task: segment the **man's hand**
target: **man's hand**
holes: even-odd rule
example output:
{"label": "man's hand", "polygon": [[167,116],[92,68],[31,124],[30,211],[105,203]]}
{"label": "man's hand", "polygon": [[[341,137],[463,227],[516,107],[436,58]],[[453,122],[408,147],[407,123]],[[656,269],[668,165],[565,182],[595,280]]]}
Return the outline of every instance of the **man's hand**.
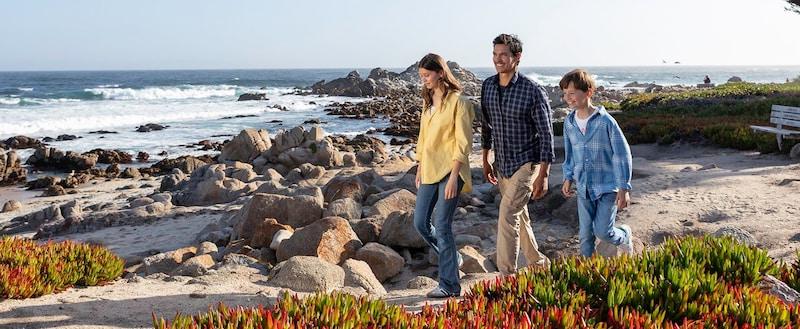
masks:
{"label": "man's hand", "polygon": [[620,189],[617,194],[616,200],[617,210],[618,212],[621,211],[630,205],[630,197],[629,190]]}
{"label": "man's hand", "polygon": [[545,162],[542,162],[536,165],[539,166],[537,173],[538,172],[532,183],[532,190],[531,199],[536,200],[541,199],[548,192],[549,186],[548,180],[550,164]]}
{"label": "man's hand", "polygon": [[532,186],[532,191],[531,200],[537,200],[543,197],[547,193],[549,188],[548,181],[548,177],[543,175],[538,175],[534,180]]}
{"label": "man's hand", "polygon": [[494,173],[494,169],[492,165],[487,161],[483,161],[483,169],[484,179],[488,182],[494,185],[497,185],[497,179]]}
{"label": "man's hand", "polygon": [[571,190],[572,181],[570,180],[566,180],[562,185],[562,190],[561,188],[562,195],[566,198],[570,198],[574,196],[575,192]]}

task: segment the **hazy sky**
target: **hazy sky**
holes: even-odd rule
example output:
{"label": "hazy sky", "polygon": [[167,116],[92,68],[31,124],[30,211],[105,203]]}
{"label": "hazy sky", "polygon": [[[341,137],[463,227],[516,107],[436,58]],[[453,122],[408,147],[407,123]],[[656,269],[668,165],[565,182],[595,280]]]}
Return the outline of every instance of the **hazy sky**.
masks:
{"label": "hazy sky", "polygon": [[263,68],[327,68],[406,67],[428,52],[436,52],[467,67],[491,67],[491,39],[501,32],[518,34],[524,43],[523,66],[571,66],[658,65],[663,60],[691,65],[800,65],[800,15],[785,11],[783,0],[639,0],[437,1],[433,0],[407,1],[376,0],[276,1],[149,0],[131,1],[87,0],[2,0],[0,11],[0,70],[186,69]]}

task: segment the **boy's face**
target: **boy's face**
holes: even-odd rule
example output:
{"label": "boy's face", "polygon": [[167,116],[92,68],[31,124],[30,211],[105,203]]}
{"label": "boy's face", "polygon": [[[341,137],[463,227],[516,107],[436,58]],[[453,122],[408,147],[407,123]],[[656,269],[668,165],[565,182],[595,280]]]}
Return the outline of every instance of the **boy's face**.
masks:
{"label": "boy's face", "polygon": [[493,54],[493,61],[495,68],[498,73],[511,73],[515,72],[521,57],[521,53],[514,56],[508,46],[504,44],[494,45]]}
{"label": "boy's face", "polygon": [[563,90],[564,94],[564,99],[567,104],[573,109],[580,108],[586,108],[593,93],[593,90],[584,91],[574,87],[574,83],[570,82],[567,88]]}

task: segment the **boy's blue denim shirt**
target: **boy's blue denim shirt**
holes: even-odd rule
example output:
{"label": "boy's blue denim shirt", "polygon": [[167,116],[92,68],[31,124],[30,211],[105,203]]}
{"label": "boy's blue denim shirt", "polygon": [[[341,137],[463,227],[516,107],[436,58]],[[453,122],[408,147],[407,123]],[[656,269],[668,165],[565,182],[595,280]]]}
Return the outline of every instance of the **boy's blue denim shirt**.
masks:
{"label": "boy's blue denim shirt", "polygon": [[592,116],[587,124],[586,135],[581,133],[575,121],[575,111],[571,112],[564,121],[564,130],[565,160],[562,167],[565,180],[574,180],[579,196],[584,196],[588,194],[591,200],[598,200],[603,193],[617,192],[621,189],[631,190],[632,160],[630,148],[621,129],[615,119],[602,106],[598,106],[596,115]]}

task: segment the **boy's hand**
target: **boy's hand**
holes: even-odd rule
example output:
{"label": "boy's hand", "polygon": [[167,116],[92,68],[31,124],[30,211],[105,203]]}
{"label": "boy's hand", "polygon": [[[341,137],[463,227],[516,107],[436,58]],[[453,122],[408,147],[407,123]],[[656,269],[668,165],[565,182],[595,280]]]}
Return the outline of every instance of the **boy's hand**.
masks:
{"label": "boy's hand", "polygon": [[561,190],[562,194],[565,198],[569,198],[574,197],[575,193],[571,188],[572,181],[571,180],[567,180],[562,184],[562,188]]}
{"label": "boy's hand", "polygon": [[483,161],[483,172],[485,180],[490,183],[494,185],[497,185],[497,179],[494,173],[494,169],[492,165],[487,161]]}
{"label": "boy's hand", "polygon": [[617,194],[616,200],[617,210],[618,212],[621,211],[630,205],[630,197],[629,190],[626,190],[620,189]]}

